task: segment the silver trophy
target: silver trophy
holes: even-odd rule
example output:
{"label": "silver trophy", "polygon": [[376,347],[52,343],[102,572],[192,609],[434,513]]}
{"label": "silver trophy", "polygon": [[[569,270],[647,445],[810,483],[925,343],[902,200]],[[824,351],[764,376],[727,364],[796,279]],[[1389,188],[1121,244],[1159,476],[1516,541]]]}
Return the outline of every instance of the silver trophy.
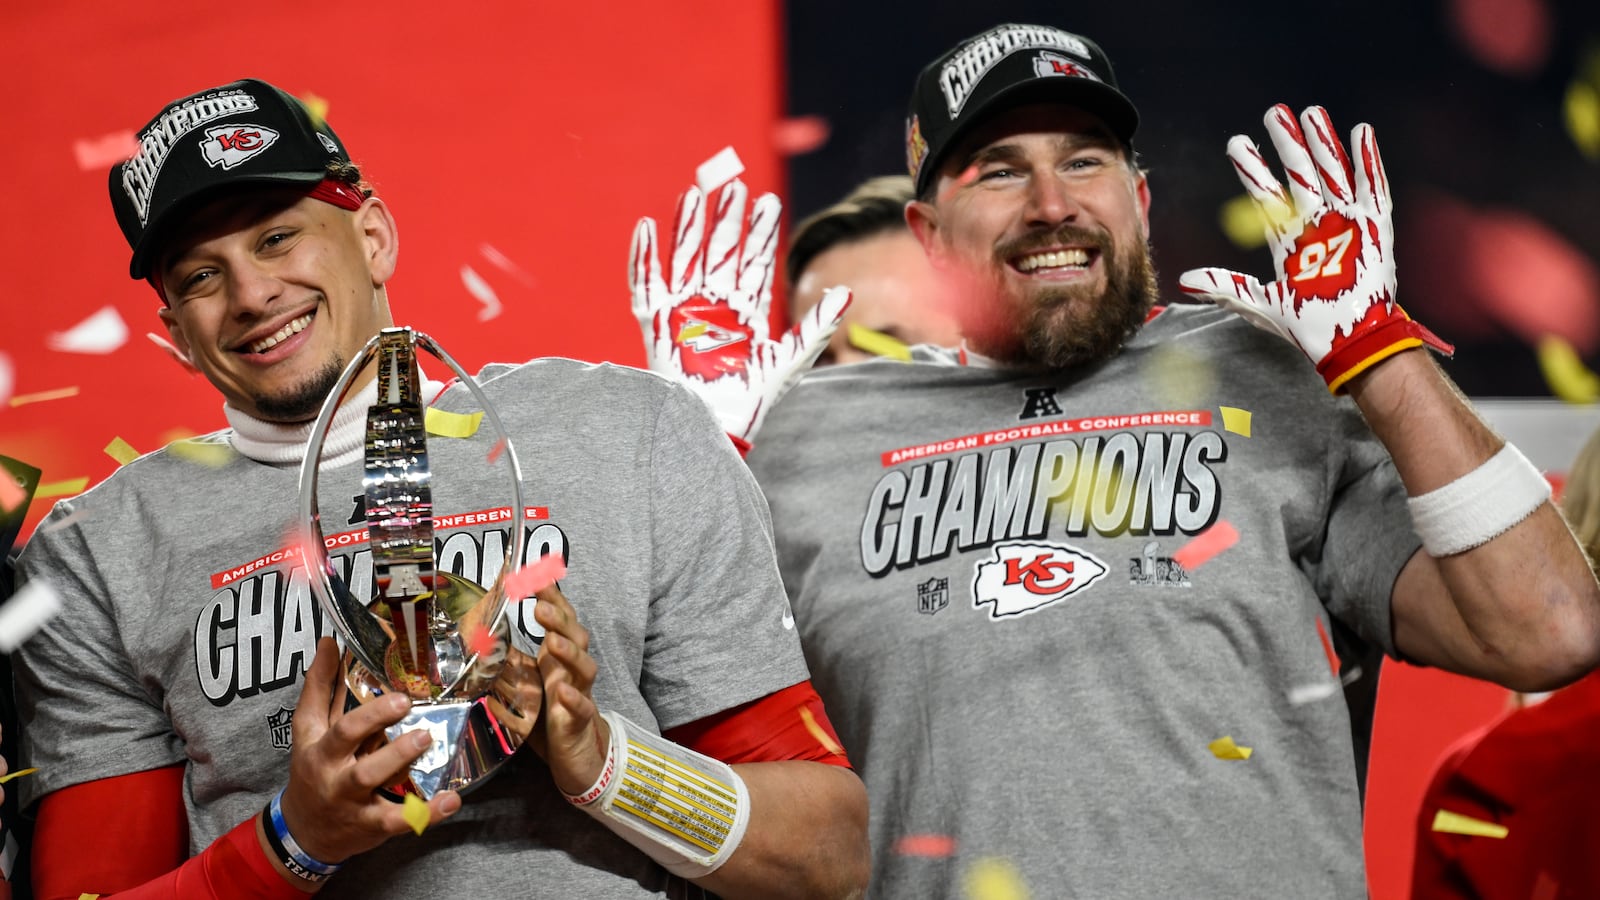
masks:
{"label": "silver trophy", "polygon": [[[344,647],[342,672],[351,708],[395,690],[413,698],[412,712],[385,732],[391,741],[407,731],[426,729],[434,743],[410,768],[408,781],[393,788],[428,798],[443,790],[465,790],[494,773],[514,753],[528,733],[539,710],[521,711],[513,701],[517,671],[538,671],[530,666],[508,665],[510,646],[506,599],[502,587],[514,563],[520,564],[524,546],[524,510],[519,463],[499,416],[474,380],[427,335],[403,327],[383,329],[347,367],[327,398],[311,432],[299,479],[299,519],[310,531],[305,553],[310,584]],[[510,546],[498,579],[486,588],[435,567],[431,490],[420,376],[414,351],[419,345],[450,367],[469,390],[502,440],[511,475],[512,509]],[[367,414],[363,487],[377,597],[355,597],[336,573],[326,551],[317,505],[318,462],[330,422],[353,379],[375,356],[378,360],[378,398]]]}

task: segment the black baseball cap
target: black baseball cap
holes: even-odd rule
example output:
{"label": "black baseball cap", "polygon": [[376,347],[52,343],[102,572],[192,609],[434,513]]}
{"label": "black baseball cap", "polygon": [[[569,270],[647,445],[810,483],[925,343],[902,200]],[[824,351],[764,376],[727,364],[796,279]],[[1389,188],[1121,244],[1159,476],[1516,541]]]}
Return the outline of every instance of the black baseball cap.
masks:
{"label": "black baseball cap", "polygon": [[139,150],[132,158],[111,168],[109,190],[116,218],[133,252],[130,264],[131,278],[148,278],[154,252],[164,233],[186,208],[217,189],[251,183],[303,184],[309,189],[327,176],[329,162],[349,162],[348,154],[334,131],[294,96],[261,80],[243,79],[173,101],[138,133]]}
{"label": "black baseball cap", "polygon": [[960,43],[921,71],[914,87],[906,130],[908,168],[920,196],[934,177],[945,155],[977,124],[996,113],[1028,103],[1058,102],[1079,107],[1099,116],[1129,149],[1138,124],[1138,111],[1117,85],[1109,58],[1093,40],[1046,25],[1003,24]]}

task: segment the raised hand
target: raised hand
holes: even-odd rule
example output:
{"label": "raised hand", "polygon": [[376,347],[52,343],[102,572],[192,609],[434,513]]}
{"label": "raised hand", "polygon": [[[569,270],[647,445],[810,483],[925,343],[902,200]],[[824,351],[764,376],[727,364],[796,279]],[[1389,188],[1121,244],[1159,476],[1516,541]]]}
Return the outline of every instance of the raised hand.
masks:
{"label": "raised hand", "polygon": [[1395,353],[1425,344],[1447,354],[1454,349],[1407,316],[1395,301],[1396,284],[1390,188],[1371,126],[1363,123],[1352,129],[1351,144],[1356,150],[1355,166],[1339,141],[1326,110],[1316,106],[1306,109],[1297,120],[1289,108],[1279,103],[1263,119],[1287,175],[1288,189],[1275,178],[1254,142],[1242,134],[1231,138],[1226,151],[1245,187],[1266,221],[1267,241],[1273,257],[1277,280],[1265,285],[1252,276],[1214,267],[1187,271],[1178,279],[1184,292],[1235,311],[1256,326],[1286,338],[1301,348],[1333,391],[1338,391],[1352,378]]}
{"label": "raised hand", "polygon": [[650,369],[685,383],[708,404],[730,436],[746,450],[769,410],[825,348],[849,301],[848,289],[830,290],[805,319],[773,342],[768,325],[781,205],[775,194],[764,194],[756,200],[745,231],[746,186],[735,179],[720,190],[707,232],[706,197],[698,187],[691,187],[679,199],[669,269],[663,278],[654,219],[642,217],[635,230],[630,262],[631,305],[643,331]]}
{"label": "raised hand", "polygon": [[[394,691],[344,712],[346,691],[339,676],[339,650],[332,638],[321,638],[295,710],[289,782],[281,802],[287,828],[305,852],[321,862],[336,863],[377,846],[393,836],[410,830],[400,805],[377,794],[378,789],[398,782],[432,742],[426,731],[414,731],[369,750],[374,738],[381,737],[385,728],[402,720],[410,709],[410,699]],[[430,825],[438,823],[461,807],[458,793],[443,790],[429,801]]]}
{"label": "raised hand", "polygon": [[589,633],[579,620],[575,609],[554,583],[536,592],[535,620],[546,630],[537,661],[544,705],[531,741],[536,751],[547,761],[557,786],[568,794],[582,793],[598,778],[607,755],[610,733],[592,698],[591,691],[597,672],[597,663],[588,652]]}

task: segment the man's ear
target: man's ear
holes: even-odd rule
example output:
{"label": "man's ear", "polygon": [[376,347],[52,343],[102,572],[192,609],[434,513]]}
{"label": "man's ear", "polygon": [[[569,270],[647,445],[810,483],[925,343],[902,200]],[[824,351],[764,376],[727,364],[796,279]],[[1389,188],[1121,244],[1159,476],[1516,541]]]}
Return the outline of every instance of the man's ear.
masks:
{"label": "man's ear", "polygon": [[1146,172],[1138,170],[1136,174],[1136,195],[1139,206],[1141,219],[1145,234],[1149,235],[1149,212],[1152,197]]}
{"label": "man's ear", "polygon": [[398,253],[398,235],[396,222],[385,204],[379,197],[369,197],[354,213],[355,221],[365,248],[366,258],[374,287],[381,287],[392,277],[396,269]]}
{"label": "man's ear", "polygon": [[157,312],[167,330],[171,343],[185,359],[189,360],[190,365],[194,366],[194,358],[190,345],[174,312],[170,307],[163,307]]}
{"label": "man's ear", "polygon": [[921,200],[912,200],[905,206],[905,218],[908,226],[930,261],[937,265],[942,257],[939,246],[938,221],[937,210],[933,205]]}

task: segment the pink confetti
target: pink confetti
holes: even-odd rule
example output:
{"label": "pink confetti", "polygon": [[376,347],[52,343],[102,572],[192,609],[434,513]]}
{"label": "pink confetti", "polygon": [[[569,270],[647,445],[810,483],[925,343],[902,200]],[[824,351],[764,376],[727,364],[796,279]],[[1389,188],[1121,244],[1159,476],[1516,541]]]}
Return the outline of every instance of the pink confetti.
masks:
{"label": "pink confetti", "polygon": [[566,575],[566,568],[561,556],[546,555],[530,565],[524,566],[508,575],[505,581],[505,592],[508,600],[520,600],[534,595],[539,591],[561,579]]}
{"label": "pink confetti", "polygon": [[487,461],[491,464],[495,462],[504,451],[507,445],[507,440],[503,437],[489,450]]}
{"label": "pink confetti", "polygon": [[12,395],[14,384],[14,368],[10,358],[7,354],[0,352],[0,404],[6,403]]}
{"label": "pink confetti", "polygon": [[826,118],[816,115],[807,115],[782,119],[773,126],[772,137],[774,147],[780,155],[788,156],[802,155],[817,150],[825,144],[831,135],[831,126]]}
{"label": "pink confetti", "polygon": [[1220,553],[1236,544],[1239,538],[1237,530],[1225,520],[1219,520],[1210,528],[1196,536],[1173,554],[1172,559],[1186,570],[1192,572]]}
{"label": "pink confetti", "polygon": [[26,499],[27,495],[25,490],[8,471],[0,469],[0,513],[9,514],[22,504]]}
{"label": "pink confetti", "polygon": [[481,625],[474,624],[466,636],[468,646],[475,655],[482,657],[492,657],[498,648],[498,642],[492,634]]}
{"label": "pink confetti", "polygon": [[183,354],[166,338],[153,332],[147,332],[145,336],[161,349],[188,372],[192,375],[199,374],[199,371],[184,354]]}
{"label": "pink confetti", "polygon": [[98,138],[81,138],[74,141],[74,152],[79,170],[88,171],[103,170],[133,157],[140,149],[139,142],[132,131],[125,130],[111,133]]}
{"label": "pink confetti", "polygon": [[956,853],[957,843],[953,836],[933,834],[912,834],[903,836],[896,841],[893,850],[896,855],[926,857],[949,857]]}

